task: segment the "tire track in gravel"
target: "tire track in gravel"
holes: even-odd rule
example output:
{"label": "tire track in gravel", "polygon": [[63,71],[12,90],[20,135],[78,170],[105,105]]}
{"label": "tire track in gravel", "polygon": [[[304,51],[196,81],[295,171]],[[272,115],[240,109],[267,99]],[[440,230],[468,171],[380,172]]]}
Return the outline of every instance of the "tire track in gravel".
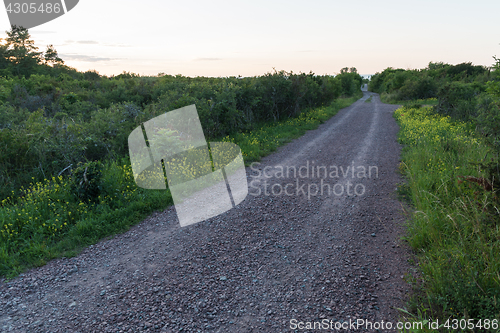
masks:
{"label": "tire track in gravel", "polygon": [[[306,322],[326,320],[345,321],[360,319],[397,322],[395,307],[401,306],[407,287],[401,277],[409,268],[405,260],[406,250],[399,243],[403,220],[394,190],[400,179],[396,172],[400,148],[396,141],[398,128],[391,114],[397,106],[382,104],[376,94],[364,92],[364,97],[323,124],[263,159],[260,165],[247,169],[250,192],[245,201],[230,211],[200,223],[183,228],[179,227],[174,208],[154,214],[127,232],[87,248],[77,257],[52,261],[43,267],[34,269],[11,281],[0,283],[0,330],[16,332],[138,332],[272,332],[289,332],[291,319]],[[349,168],[377,166],[377,176],[359,178],[357,173],[344,176],[339,169],[339,177],[281,177],[276,166],[301,168],[307,165]],[[335,195],[326,193],[309,196],[297,189],[318,186],[347,189],[349,183],[364,187],[364,193]],[[273,195],[271,189],[284,189],[288,183],[293,195]],[[366,332],[371,330],[360,329],[351,331]],[[268,173],[259,175],[267,166]],[[364,103],[371,95],[372,103]]]}

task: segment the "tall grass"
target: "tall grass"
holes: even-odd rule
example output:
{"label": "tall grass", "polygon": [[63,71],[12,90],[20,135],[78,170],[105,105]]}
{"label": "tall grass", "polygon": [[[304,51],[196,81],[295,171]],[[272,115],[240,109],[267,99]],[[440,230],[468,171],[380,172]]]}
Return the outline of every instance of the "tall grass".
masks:
{"label": "tall grass", "polygon": [[[100,196],[92,202],[84,202],[75,197],[71,189],[71,179],[67,177],[54,177],[41,182],[34,182],[24,190],[22,198],[7,198],[0,202],[0,276],[11,278],[31,267],[43,265],[50,259],[64,256],[69,257],[75,255],[84,247],[95,243],[101,239],[124,231],[154,211],[163,209],[173,204],[169,190],[144,190],[137,187],[133,178],[129,159],[104,163],[102,170],[102,187]],[[351,104],[360,97],[360,93],[356,97],[338,99],[329,106],[306,110],[297,117],[280,122],[264,124],[260,129],[245,133],[240,133],[220,139],[238,144],[241,148],[247,165],[274,151],[278,147],[302,135],[308,130],[314,129],[321,123],[334,115],[342,108]]]}
{"label": "tall grass", "polygon": [[407,186],[414,209],[408,224],[408,241],[418,256],[421,278],[415,281],[421,289],[416,295],[413,312],[418,313],[412,320],[428,318],[439,318],[442,323],[451,318],[480,320],[500,318],[500,223],[497,193],[485,190],[476,183],[464,181],[465,177],[483,178],[487,176],[475,162],[484,160],[492,151],[476,137],[470,124],[451,121],[449,117],[444,117],[433,112],[431,107],[419,108],[408,108],[402,107],[395,111],[395,116],[400,125],[399,140],[404,146],[400,168],[408,182]]}
{"label": "tall grass", "polygon": [[398,99],[398,95],[394,93],[391,94],[383,92],[385,93],[380,94],[380,98],[383,103],[405,105],[405,106],[413,104],[414,105],[422,105],[426,106],[433,105],[431,106],[438,105],[438,99],[436,98],[419,99],[407,100],[400,100]]}

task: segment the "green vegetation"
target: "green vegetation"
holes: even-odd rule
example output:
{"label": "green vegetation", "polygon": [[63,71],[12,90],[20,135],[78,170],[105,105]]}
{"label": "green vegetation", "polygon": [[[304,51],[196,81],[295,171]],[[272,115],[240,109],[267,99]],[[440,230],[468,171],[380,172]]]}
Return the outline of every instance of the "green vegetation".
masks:
{"label": "green vegetation", "polygon": [[[383,75],[377,74],[370,87],[382,92],[384,98],[405,104],[394,113],[400,127],[399,139],[403,146],[402,161],[399,169],[409,182],[401,187],[400,195],[409,199],[413,208],[409,218],[407,239],[418,257],[419,275],[408,277],[416,292],[410,303],[410,312],[402,311],[403,318],[414,321],[439,320],[442,325],[449,319],[473,319],[477,325],[479,319],[500,320],[500,199],[498,195],[500,184],[499,141],[500,107],[500,62],[497,58],[493,71],[469,64],[432,66],[422,71],[385,70]],[[426,77],[433,76],[436,72],[443,73],[433,81],[435,94],[418,94],[407,87],[420,87],[415,82],[426,82]],[[474,331],[491,331],[483,327],[475,326]],[[386,88],[396,86],[396,82],[403,82],[398,89]],[[444,325],[442,331],[453,330]],[[425,329],[411,332],[431,332]],[[401,96],[421,99],[406,99]],[[406,80],[396,80],[406,76]],[[461,73],[457,68],[464,69]]]}
{"label": "green vegetation", "polygon": [[430,62],[427,68],[418,70],[410,70],[387,68],[381,73],[377,73],[371,77],[369,85],[369,90],[385,95],[388,101],[403,101],[433,98],[439,97],[444,87],[448,84],[454,83],[459,84],[480,86],[491,80],[492,76],[490,69],[482,66],[475,66],[470,63],[464,63],[456,65],[452,65],[441,63],[434,63]]}
{"label": "green vegetation", "polygon": [[477,137],[470,123],[452,121],[449,117],[436,114],[430,107],[411,109],[403,107],[395,111],[395,116],[401,127],[399,139],[404,146],[400,171],[407,177],[410,197],[415,209],[409,222],[407,239],[418,255],[421,274],[421,280],[412,281],[423,287],[423,292],[417,293],[414,306],[427,318],[439,318],[442,323],[448,318],[500,319],[500,275],[500,220],[499,215],[500,201],[497,196],[496,190],[492,190],[488,185],[493,177],[491,170],[470,162],[484,160],[485,156],[493,153],[490,147]]}
{"label": "green vegetation", "polygon": [[390,99],[389,95],[384,93],[380,96],[381,100],[383,103],[394,104],[401,104],[405,106],[410,107],[433,106],[438,104],[438,99],[436,98],[421,99],[405,101],[397,101]]}
{"label": "green vegetation", "polygon": [[241,148],[247,165],[327,119],[359,97],[362,79],[354,68],[344,69],[335,77],[277,71],[257,77],[238,77],[218,78],[171,76],[143,77],[127,72],[109,78],[92,71],[82,73],[64,65],[51,45],[44,55],[37,51],[26,30],[13,27],[5,44],[0,44],[0,276],[12,277],[29,267],[40,265],[53,258],[73,255],[82,248],[103,238],[125,230],[152,212],[172,205],[169,191],[142,190],[136,186],[131,173],[127,139],[132,130],[145,121],[171,110],[192,104],[196,105],[207,141],[229,141],[237,143]]}
{"label": "green vegetation", "polygon": [[372,76],[368,89],[381,94],[381,100],[388,103],[402,104],[409,107],[417,107],[421,105],[433,105],[436,112],[443,115],[448,115],[457,120],[473,122],[478,128],[478,130],[490,143],[500,150],[500,59],[494,58],[496,62],[492,68],[487,68],[483,66],[475,66],[470,63],[465,63],[454,65],[430,62],[427,68],[419,70],[408,70],[388,68],[382,72]]}
{"label": "green vegetation", "polygon": [[[100,174],[100,194],[88,201],[79,199],[84,191],[75,190],[74,183],[78,184],[79,173],[75,173],[74,178],[60,176],[34,183],[24,192],[23,196],[15,201],[9,198],[3,200],[0,209],[0,276],[13,277],[27,268],[44,264],[49,260],[57,257],[74,255],[83,247],[94,243],[102,238],[125,230],[145,217],[153,211],[164,208],[172,203],[169,191],[147,191],[138,189],[134,182],[130,162],[125,160],[120,162],[108,161],[102,166],[95,164],[92,171],[93,175]],[[90,191],[87,195],[96,192]]]}

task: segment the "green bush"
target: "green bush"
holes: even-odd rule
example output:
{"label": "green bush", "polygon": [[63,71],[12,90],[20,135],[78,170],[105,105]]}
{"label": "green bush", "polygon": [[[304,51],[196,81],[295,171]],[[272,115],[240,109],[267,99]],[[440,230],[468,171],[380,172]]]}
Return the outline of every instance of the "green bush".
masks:
{"label": "green bush", "polygon": [[400,100],[421,99],[427,99],[436,97],[437,90],[437,86],[435,81],[431,77],[425,76],[413,81],[406,81],[404,86],[402,87],[400,92],[401,96]]}
{"label": "green bush", "polygon": [[494,68],[495,70],[492,74],[493,80],[486,83],[486,93],[482,95],[479,99],[477,114],[475,120],[481,133],[487,138],[487,142],[491,144],[495,148],[497,152],[500,152],[500,59],[495,58],[496,62]]}
{"label": "green bush", "polygon": [[489,94],[483,94],[479,99],[478,103],[477,114],[474,120],[476,121],[478,129],[482,135],[486,137],[487,142],[491,144],[497,151],[500,151],[500,98],[498,98]]}
{"label": "green bush", "polygon": [[71,188],[71,192],[77,200],[88,202],[96,201],[100,194],[103,186],[102,179],[102,163],[98,161],[94,161],[83,164],[79,163],[77,167],[73,172],[70,188]]}
{"label": "green bush", "polygon": [[477,104],[477,98],[481,93],[485,91],[485,87],[478,83],[473,83],[451,82],[440,87],[438,91],[438,104],[435,110],[442,114],[451,116],[457,119],[466,121],[470,120],[476,116]]}

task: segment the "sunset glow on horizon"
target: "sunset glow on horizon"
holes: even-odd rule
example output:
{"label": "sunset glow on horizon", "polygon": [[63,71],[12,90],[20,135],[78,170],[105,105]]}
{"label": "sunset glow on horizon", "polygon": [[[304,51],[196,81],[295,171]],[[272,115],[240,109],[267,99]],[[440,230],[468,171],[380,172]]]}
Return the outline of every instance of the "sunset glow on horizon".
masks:
{"label": "sunset glow on horizon", "polygon": [[[31,37],[42,52],[48,44],[53,44],[65,64],[81,71],[95,70],[104,75],[116,75],[125,71],[145,75],[166,74],[192,76],[254,76],[277,70],[331,75],[338,73],[342,67],[356,67],[360,74],[374,74],[388,67],[409,69],[426,67],[430,61],[454,64],[470,62],[476,65],[491,66],[494,62],[493,56],[500,55],[500,40],[497,15],[500,10],[500,1],[480,1],[472,7],[468,1],[425,1],[409,4],[393,1],[360,1],[353,3],[330,1],[274,1],[270,3],[261,0],[249,2],[217,1],[212,2],[198,1],[182,2],[150,0],[139,2],[113,0],[105,2],[82,0],[70,13],[30,30]],[[6,38],[5,31],[10,29],[6,11],[2,10],[0,16],[0,38]]]}

